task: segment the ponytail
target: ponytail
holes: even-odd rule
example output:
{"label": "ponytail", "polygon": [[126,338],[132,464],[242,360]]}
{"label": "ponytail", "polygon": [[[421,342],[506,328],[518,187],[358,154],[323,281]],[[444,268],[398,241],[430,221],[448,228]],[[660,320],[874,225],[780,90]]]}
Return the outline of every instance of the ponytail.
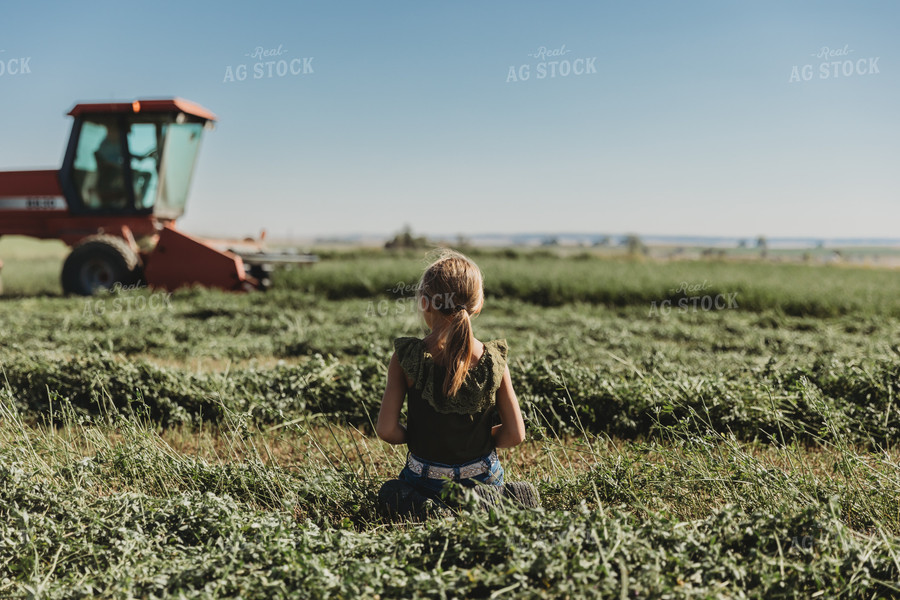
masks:
{"label": "ponytail", "polygon": [[472,365],[475,340],[471,320],[472,315],[479,314],[484,301],[483,282],[481,271],[471,260],[456,252],[445,250],[424,272],[417,289],[417,299],[422,310],[431,310],[441,314],[447,324],[442,330],[436,344],[435,359],[446,367],[447,371],[442,391],[447,398],[457,394],[465,381],[469,369]]}
{"label": "ponytail", "polygon": [[474,339],[471,320],[467,310],[463,309],[454,312],[451,317],[449,326],[445,331],[445,337],[442,341],[442,357],[446,359],[447,373],[443,387],[444,395],[448,397],[454,396],[462,386],[472,362]]}

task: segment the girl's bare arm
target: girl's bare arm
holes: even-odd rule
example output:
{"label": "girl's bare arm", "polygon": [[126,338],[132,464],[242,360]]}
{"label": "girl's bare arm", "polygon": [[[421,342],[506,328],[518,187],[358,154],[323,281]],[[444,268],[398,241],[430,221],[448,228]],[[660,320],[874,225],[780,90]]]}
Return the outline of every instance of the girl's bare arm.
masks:
{"label": "girl's bare arm", "polygon": [[518,402],[512,386],[510,374],[507,366],[496,396],[496,403],[501,421],[501,424],[493,427],[492,432],[494,443],[497,448],[506,448],[518,445],[525,439],[525,427]]}
{"label": "girl's bare arm", "polygon": [[400,422],[400,413],[407,390],[407,380],[395,353],[390,360],[387,382],[385,391],[380,409],[376,426],[376,432],[379,438],[391,444],[406,444],[406,429]]}

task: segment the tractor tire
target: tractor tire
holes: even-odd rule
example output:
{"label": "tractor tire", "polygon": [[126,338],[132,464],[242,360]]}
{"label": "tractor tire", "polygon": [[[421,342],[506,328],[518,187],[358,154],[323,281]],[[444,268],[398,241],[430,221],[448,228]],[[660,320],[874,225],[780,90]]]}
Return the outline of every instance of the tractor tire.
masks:
{"label": "tractor tire", "polygon": [[115,236],[103,235],[94,235],[86,238],[76,245],[63,264],[61,280],[64,293],[91,296],[99,289],[111,289],[117,284],[124,286],[133,286],[139,284],[141,280],[140,258],[125,241]]}

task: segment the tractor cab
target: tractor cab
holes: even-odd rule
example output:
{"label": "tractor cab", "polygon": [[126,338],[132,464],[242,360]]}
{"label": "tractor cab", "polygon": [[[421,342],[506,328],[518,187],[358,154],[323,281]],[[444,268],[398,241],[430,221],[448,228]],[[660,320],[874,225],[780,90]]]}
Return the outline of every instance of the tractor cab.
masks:
{"label": "tractor cab", "polygon": [[62,167],[59,172],[59,182],[72,216],[114,216],[153,217],[162,222],[174,221],[183,214],[203,130],[212,125],[216,116],[195,104],[180,99],[140,101],[124,103],[78,104],[68,114],[74,118],[72,132]]}

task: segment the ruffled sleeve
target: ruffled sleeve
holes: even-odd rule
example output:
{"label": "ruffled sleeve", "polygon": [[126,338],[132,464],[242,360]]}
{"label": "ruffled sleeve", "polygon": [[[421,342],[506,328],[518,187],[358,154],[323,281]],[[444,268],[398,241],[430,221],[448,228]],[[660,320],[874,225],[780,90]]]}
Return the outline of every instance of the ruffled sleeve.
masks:
{"label": "ruffled sleeve", "polygon": [[402,369],[413,382],[413,387],[420,390],[423,388],[426,377],[424,360],[425,358],[425,348],[424,341],[420,339],[411,337],[402,337],[394,340],[393,345]]}
{"label": "ruffled sleeve", "polygon": [[501,384],[503,376],[507,366],[508,346],[506,339],[501,339],[485,343],[485,353],[490,363],[491,380],[490,383],[490,395],[493,397]]}

